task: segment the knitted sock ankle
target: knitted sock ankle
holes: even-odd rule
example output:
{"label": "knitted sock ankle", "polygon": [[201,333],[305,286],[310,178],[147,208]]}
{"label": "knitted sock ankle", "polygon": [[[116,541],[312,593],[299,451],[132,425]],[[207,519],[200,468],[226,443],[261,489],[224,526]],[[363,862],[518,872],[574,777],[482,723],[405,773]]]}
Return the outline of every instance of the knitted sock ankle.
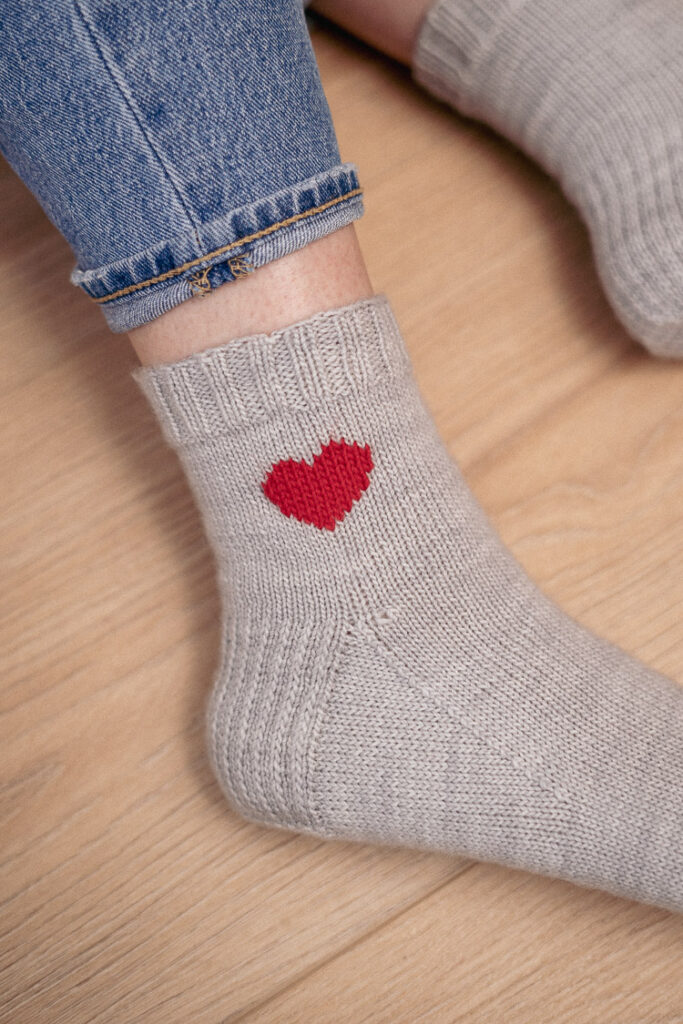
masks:
{"label": "knitted sock ankle", "polygon": [[674,0],[570,0],[437,0],[423,23],[412,58],[415,80],[466,115],[483,120],[520,146],[561,182],[567,196],[580,210],[591,234],[598,270],[613,308],[628,330],[655,354],[683,358],[683,10]]}
{"label": "knitted sock ankle", "polygon": [[445,449],[420,397],[398,328],[386,300],[378,296],[275,332],[238,340],[172,364],[135,371],[191,481],[215,552],[223,607],[222,653],[208,715],[209,750],[215,771],[232,806],[250,820],[321,836],[448,851],[556,876],[671,908],[683,909],[683,690],[576,625],[540,593],[497,539]]}

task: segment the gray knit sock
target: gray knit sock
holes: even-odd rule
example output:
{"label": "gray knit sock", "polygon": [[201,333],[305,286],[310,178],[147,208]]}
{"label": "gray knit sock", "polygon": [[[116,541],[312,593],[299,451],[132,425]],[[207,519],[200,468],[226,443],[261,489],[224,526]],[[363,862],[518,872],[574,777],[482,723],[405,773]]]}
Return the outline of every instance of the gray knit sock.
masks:
{"label": "gray knit sock", "polygon": [[598,270],[615,311],[629,331],[657,355],[683,357],[683,8],[675,0],[439,0],[429,12],[418,37],[413,59],[415,78],[436,96],[453,104],[463,114],[483,120],[519,145],[557,179],[582,214],[590,229]]}
{"label": "gray knit sock", "polygon": [[683,909],[683,690],[577,626],[539,592],[500,543],[443,446],[418,391],[399,331],[386,299],[379,297],[312,318],[276,333],[238,340],[174,364],[136,371],[136,378],[149,398],[193,485],[216,557],[224,609],[222,656],[209,711],[209,749],[216,773],[231,804],[250,820],[318,835],[447,851],[554,875],[670,908]]}

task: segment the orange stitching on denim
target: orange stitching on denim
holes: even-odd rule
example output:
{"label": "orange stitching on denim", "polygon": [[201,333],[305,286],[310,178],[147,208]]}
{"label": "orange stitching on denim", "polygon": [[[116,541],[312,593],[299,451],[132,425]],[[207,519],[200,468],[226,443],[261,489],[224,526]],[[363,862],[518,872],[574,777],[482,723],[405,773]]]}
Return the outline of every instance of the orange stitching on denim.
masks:
{"label": "orange stitching on denim", "polygon": [[208,275],[210,268],[206,268],[202,273],[198,271],[189,278],[190,289],[196,294],[201,295],[208,294],[211,290],[211,286],[208,279]]}
{"label": "orange stitching on denim", "polygon": [[228,266],[235,277],[240,277],[247,276],[255,271],[251,258],[251,253],[245,253],[228,259]]}
{"label": "orange stitching on denim", "polygon": [[[262,238],[282,228],[321,212],[345,200],[361,194],[362,188],[356,188],[343,195],[285,219],[257,232],[243,237],[231,243],[193,260],[189,261],[178,267],[145,281],[131,285],[99,298],[90,296],[95,303],[104,303],[154,284],[159,283],[175,276],[190,268],[240,246]],[[196,274],[191,283],[199,287],[200,283],[208,285],[208,280],[202,281]],[[200,290],[200,294],[205,294],[205,290]]]}

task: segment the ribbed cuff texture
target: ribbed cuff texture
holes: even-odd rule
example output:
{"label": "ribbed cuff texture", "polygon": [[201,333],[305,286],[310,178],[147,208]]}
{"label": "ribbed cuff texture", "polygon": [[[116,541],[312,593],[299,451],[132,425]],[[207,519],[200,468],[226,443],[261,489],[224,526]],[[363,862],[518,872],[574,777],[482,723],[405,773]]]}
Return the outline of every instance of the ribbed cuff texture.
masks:
{"label": "ribbed cuff texture", "polygon": [[195,354],[178,362],[137,369],[132,373],[159,417],[168,441],[175,446],[187,445],[218,433],[236,430],[285,408],[306,408],[313,402],[369,388],[381,379],[398,377],[411,368],[396,321],[385,296],[376,296],[336,310],[321,313],[268,335],[264,334],[233,340],[219,347]]}
{"label": "ribbed cuff texture", "polygon": [[413,51],[412,70],[415,80],[439,98],[461,106],[465,103],[470,74],[507,15],[522,7],[528,0],[464,0],[456,4],[449,0],[437,0],[429,10],[421,26]]}

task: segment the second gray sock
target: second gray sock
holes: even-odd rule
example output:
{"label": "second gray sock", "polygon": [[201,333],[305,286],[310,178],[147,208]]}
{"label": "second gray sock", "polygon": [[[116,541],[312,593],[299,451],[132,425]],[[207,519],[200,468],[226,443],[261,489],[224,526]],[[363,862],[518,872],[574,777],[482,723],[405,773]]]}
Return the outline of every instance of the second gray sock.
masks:
{"label": "second gray sock", "polygon": [[416,81],[466,115],[482,120],[519,145],[557,179],[583,215],[591,234],[598,270],[613,308],[629,331],[657,355],[683,357],[683,9],[671,0],[470,0],[437,0],[425,19],[414,50],[413,69]]}

